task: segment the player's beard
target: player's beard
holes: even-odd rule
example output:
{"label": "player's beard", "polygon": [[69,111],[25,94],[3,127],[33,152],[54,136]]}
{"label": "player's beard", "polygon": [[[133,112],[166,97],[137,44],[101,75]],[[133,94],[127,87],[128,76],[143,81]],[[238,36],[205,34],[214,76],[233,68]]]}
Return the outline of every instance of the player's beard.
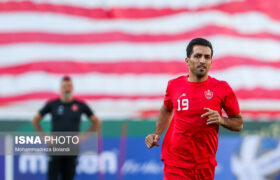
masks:
{"label": "player's beard", "polygon": [[70,99],[72,96],[71,92],[64,92],[63,94],[63,98],[66,99]]}
{"label": "player's beard", "polygon": [[[200,79],[206,76],[208,72],[207,66],[205,65],[197,65],[199,66],[190,69],[195,76],[199,79]],[[202,66],[205,68],[204,71],[199,70],[199,68]]]}

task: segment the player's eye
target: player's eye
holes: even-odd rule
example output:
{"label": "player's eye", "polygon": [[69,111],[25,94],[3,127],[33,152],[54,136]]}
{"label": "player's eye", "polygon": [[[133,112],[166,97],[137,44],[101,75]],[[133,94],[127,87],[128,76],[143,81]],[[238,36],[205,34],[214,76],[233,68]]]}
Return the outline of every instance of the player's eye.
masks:
{"label": "player's eye", "polygon": [[196,58],[200,58],[201,56],[201,54],[195,54],[194,57]]}
{"label": "player's eye", "polygon": [[208,60],[212,58],[208,55],[206,55],[205,58],[206,59]]}

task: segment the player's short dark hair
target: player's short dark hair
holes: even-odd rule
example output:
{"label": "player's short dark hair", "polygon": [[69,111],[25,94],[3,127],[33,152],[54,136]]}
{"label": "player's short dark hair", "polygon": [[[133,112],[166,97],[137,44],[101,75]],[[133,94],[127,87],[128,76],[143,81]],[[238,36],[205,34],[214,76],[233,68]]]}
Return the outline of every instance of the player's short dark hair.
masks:
{"label": "player's short dark hair", "polygon": [[210,48],[211,50],[211,58],[213,55],[213,50],[211,42],[203,38],[195,38],[191,40],[188,45],[186,49],[187,57],[190,57],[193,51],[193,47],[196,45],[206,46]]}
{"label": "player's short dark hair", "polygon": [[65,75],[64,77],[63,75],[61,82],[66,81],[71,81],[71,77],[67,75]]}

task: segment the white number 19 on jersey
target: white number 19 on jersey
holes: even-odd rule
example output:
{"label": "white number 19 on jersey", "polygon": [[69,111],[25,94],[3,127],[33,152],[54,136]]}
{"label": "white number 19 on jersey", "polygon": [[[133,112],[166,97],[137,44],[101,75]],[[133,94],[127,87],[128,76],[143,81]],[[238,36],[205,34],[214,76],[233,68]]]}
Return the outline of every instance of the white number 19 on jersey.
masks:
{"label": "white number 19 on jersey", "polygon": [[178,99],[177,101],[178,103],[178,107],[177,111],[179,111],[188,110],[189,106],[189,102],[188,99],[180,99],[182,100]]}

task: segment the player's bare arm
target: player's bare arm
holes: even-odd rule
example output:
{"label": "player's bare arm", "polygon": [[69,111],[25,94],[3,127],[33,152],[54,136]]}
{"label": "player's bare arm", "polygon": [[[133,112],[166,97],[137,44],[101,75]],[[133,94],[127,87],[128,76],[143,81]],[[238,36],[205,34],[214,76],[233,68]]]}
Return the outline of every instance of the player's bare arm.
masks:
{"label": "player's bare arm", "polygon": [[90,119],[92,124],[90,130],[89,128],[89,132],[99,131],[97,130],[99,130],[101,126],[101,122],[99,118],[97,116],[93,115],[90,117]]}
{"label": "player's bare arm", "polygon": [[151,148],[156,145],[156,146],[160,146],[159,145],[160,136],[167,127],[168,126],[173,113],[173,109],[170,109],[168,108],[164,105],[162,105],[162,106],[159,113],[158,119],[157,119],[155,132],[152,134],[150,134],[146,137],[145,142],[146,146],[149,148]]}
{"label": "player's bare arm", "polygon": [[43,131],[40,123],[43,117],[42,116],[40,113],[37,113],[33,118],[32,120],[32,124],[35,130],[42,139],[44,139],[45,133]]}
{"label": "player's bare arm", "polygon": [[42,118],[42,116],[38,113],[33,117],[32,122],[32,124],[37,133],[41,136],[43,136],[43,132],[40,122]]}
{"label": "player's bare arm", "polygon": [[91,126],[85,133],[80,135],[79,140],[80,138],[80,142],[82,142],[90,137],[90,135],[94,132],[98,132],[100,130],[101,126],[101,122],[99,118],[95,115],[90,116],[89,118],[91,122]]}
{"label": "player's bare arm", "polygon": [[216,125],[221,125],[226,128],[233,131],[241,131],[243,127],[243,120],[241,115],[239,114],[232,116],[228,117],[224,117],[220,116],[220,114],[216,111],[209,108],[204,108],[207,112],[201,115],[201,117],[208,117],[206,124],[209,125],[218,124]]}

